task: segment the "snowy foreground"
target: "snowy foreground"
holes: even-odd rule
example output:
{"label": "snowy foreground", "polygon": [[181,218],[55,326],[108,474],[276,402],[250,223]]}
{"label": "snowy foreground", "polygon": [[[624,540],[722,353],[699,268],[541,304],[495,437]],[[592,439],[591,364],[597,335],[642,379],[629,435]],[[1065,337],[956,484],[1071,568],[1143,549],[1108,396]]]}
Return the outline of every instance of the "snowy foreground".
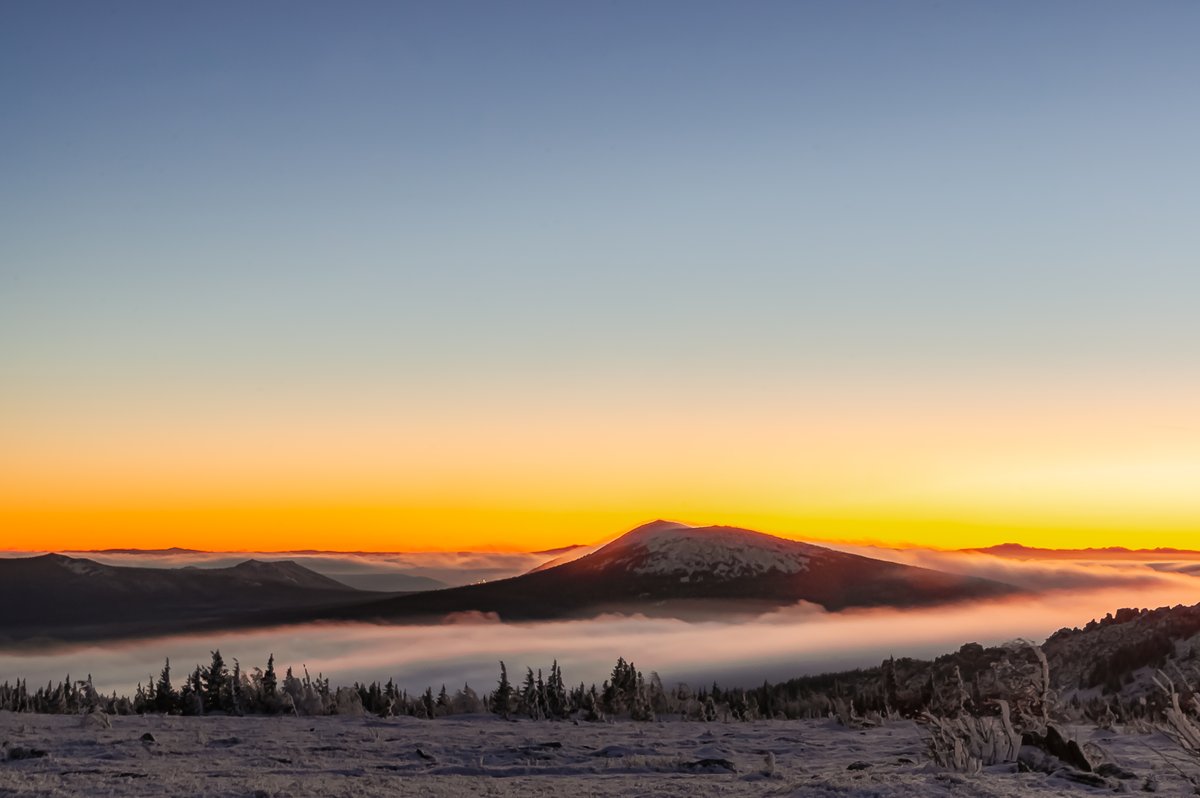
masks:
{"label": "snowy foreground", "polygon": [[1069,730],[1079,742],[1092,744],[1125,773],[1104,778],[1104,786],[1079,784],[1062,775],[1016,772],[1016,765],[996,765],[975,776],[948,772],[930,765],[924,731],[911,721],[899,721],[864,731],[846,729],[831,721],[764,721],[748,723],[687,722],[584,724],[553,722],[508,722],[488,716],[435,720],[328,717],[130,717],[97,718],[0,712],[0,737],[7,755],[0,758],[0,795],[75,795],[356,796],[686,796],[709,795],[790,796],[1083,796],[1154,789],[1165,796],[1195,794],[1184,776],[1198,773],[1173,742],[1159,734],[1126,734],[1083,727]]}

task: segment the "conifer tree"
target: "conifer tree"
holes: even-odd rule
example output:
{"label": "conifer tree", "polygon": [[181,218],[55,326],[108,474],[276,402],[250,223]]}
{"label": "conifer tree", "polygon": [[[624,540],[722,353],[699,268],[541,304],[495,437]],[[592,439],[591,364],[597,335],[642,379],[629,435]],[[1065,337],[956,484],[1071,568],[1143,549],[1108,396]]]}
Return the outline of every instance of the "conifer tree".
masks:
{"label": "conifer tree", "polygon": [[500,676],[497,689],[492,696],[492,708],[494,713],[498,714],[507,719],[508,717],[512,692],[512,687],[508,679],[506,667],[504,662],[500,660]]}
{"label": "conifer tree", "polygon": [[552,665],[547,684],[547,714],[553,718],[565,718],[569,711],[568,698],[561,671],[555,659]]}
{"label": "conifer tree", "polygon": [[532,669],[533,668],[527,667],[527,674],[519,696],[519,708],[522,713],[527,715],[532,719],[537,719],[537,688]]}
{"label": "conifer tree", "polygon": [[898,706],[898,694],[894,655],[883,662],[882,667],[884,700],[888,709],[895,711]]}
{"label": "conifer tree", "polygon": [[202,670],[198,664],[185,681],[184,685],[180,692],[179,705],[183,715],[194,715],[203,714],[204,708],[203,699]]}
{"label": "conifer tree", "polygon": [[234,662],[234,669],[229,682],[228,698],[230,711],[237,715],[242,715],[244,707],[244,700],[242,688],[242,674],[240,668],[240,663],[235,657]]}
{"label": "conifer tree", "polygon": [[546,684],[543,678],[542,670],[539,668],[537,674],[536,686],[537,696],[538,720],[548,716],[548,693]]}
{"label": "conifer tree", "polygon": [[601,720],[603,715],[600,710],[601,698],[594,683],[588,692],[583,695],[582,706],[584,713],[584,719],[589,722]]}
{"label": "conifer tree", "polygon": [[273,653],[271,653],[268,660],[267,667],[262,679],[262,687],[264,695],[268,700],[274,698],[277,688],[277,675],[275,670]]}
{"label": "conifer tree", "polygon": [[212,661],[208,669],[204,671],[201,677],[204,707],[206,711],[213,711],[225,708],[221,693],[225,690],[228,672],[219,650],[213,650],[212,655]]}
{"label": "conifer tree", "polygon": [[155,690],[154,706],[159,712],[170,713],[176,709],[176,695],[171,683],[169,658],[166,658],[164,666],[160,674]]}

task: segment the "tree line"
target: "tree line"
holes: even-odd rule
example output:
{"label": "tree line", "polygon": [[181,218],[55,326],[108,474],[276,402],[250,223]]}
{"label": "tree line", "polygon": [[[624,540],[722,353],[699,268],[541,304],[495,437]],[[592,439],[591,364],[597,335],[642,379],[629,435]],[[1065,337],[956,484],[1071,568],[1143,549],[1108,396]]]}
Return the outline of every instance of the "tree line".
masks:
{"label": "tree line", "polygon": [[214,650],[208,666],[197,665],[179,680],[167,658],[158,676],[138,684],[133,696],[99,694],[90,677],[73,681],[71,677],[31,689],[25,679],[0,684],[0,709],[18,712],[61,714],[101,713],[123,715],[155,713],[193,716],[198,715],[294,714],[299,715],[357,714],[429,718],[491,713],[507,718],[600,721],[616,717],[646,722],[671,716],[703,721],[755,719],[765,717],[809,717],[827,715],[832,702],[806,700],[787,684],[775,685],[766,682],[759,688],[692,687],[682,682],[667,688],[656,672],[647,677],[632,663],[620,657],[603,683],[568,685],[556,659],[547,669],[526,668],[523,679],[511,680],[505,662],[499,662],[499,676],[493,689],[479,693],[468,684],[450,691],[446,685],[414,694],[397,686],[393,680],[334,687],[322,673],[312,677],[306,667],[297,676],[289,666],[280,677],[272,654],[263,668],[244,669],[236,658],[228,665],[219,650]]}
{"label": "tree line", "polygon": [[[835,717],[848,725],[894,717],[994,715],[1000,699],[1010,704],[1014,714],[1034,719],[1047,717],[1049,706],[1059,715],[1109,722],[1161,717],[1169,705],[1164,696],[1096,695],[1059,702],[1050,687],[1048,665],[1040,647],[1021,642],[989,649],[974,643],[930,661],[890,658],[873,668],[800,677],[747,689],[677,683],[669,687],[653,671],[647,677],[630,662],[620,657],[603,683],[569,685],[557,660],[545,669],[526,668],[523,678],[511,679],[506,664],[500,661],[498,679],[490,690],[477,691],[469,685],[410,693],[390,680],[335,687],[319,672],[314,678],[304,667],[298,676],[289,666],[280,677],[272,654],[263,668],[244,669],[235,658],[229,666],[218,649],[211,652],[211,661],[177,678],[168,658],[157,678],[151,677],[132,696],[102,695],[94,688],[91,676],[30,689],[24,679],[0,685],[0,710],[44,713],[294,715],[360,714],[429,718],[491,713],[508,718],[591,721],[622,718],[645,722],[672,717],[703,721]],[[1095,668],[1120,665],[1111,671],[1129,674],[1123,648],[1096,658]],[[1185,701],[1192,700],[1187,679],[1178,681]],[[1195,659],[1178,663],[1195,670]],[[1147,652],[1133,651],[1139,664]],[[1098,681],[1092,673],[1081,686]]]}

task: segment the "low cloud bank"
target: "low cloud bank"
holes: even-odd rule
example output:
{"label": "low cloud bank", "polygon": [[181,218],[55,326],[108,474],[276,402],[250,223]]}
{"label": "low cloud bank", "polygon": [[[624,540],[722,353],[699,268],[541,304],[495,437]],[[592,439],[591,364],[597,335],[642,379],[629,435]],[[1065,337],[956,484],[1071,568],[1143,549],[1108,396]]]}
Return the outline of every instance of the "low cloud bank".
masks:
{"label": "low cloud bank", "polygon": [[512,625],[481,615],[458,616],[442,626],[388,626],[364,624],[314,624],[226,634],[166,637],[104,646],[81,646],[48,653],[0,654],[0,681],[26,677],[31,685],[91,674],[99,690],[127,692],[156,675],[169,655],[177,683],[197,664],[207,663],[211,649],[219,648],[228,663],[237,658],[245,669],[264,665],[269,653],[275,655],[277,666],[320,672],[340,684],[393,678],[409,691],[467,682],[480,691],[493,688],[501,658],[518,677],[526,667],[547,668],[556,657],[570,682],[602,682],[618,655],[632,660],[643,672],[658,671],[665,682],[752,684],[830,670],[874,665],[890,655],[928,657],[956,649],[965,642],[995,644],[1021,637],[1040,641],[1063,626],[1078,626],[1123,606],[1153,606],[1200,603],[1200,579],[1165,573],[1161,582],[1132,591],[1126,586],[1053,591],[1040,595],[913,610],[862,610],[832,613],[806,603],[740,623],[689,623],[676,620],[610,616],[594,620]]}
{"label": "low cloud bank", "polygon": [[1186,589],[1187,582],[1174,582],[1171,574],[1200,575],[1196,561],[1175,563],[1151,560],[1018,560],[980,552],[939,551],[923,549],[893,549],[864,546],[830,545],[831,548],[868,557],[937,570],[996,580],[1034,591],[1043,592],[1109,587],[1140,588],[1177,584]]}

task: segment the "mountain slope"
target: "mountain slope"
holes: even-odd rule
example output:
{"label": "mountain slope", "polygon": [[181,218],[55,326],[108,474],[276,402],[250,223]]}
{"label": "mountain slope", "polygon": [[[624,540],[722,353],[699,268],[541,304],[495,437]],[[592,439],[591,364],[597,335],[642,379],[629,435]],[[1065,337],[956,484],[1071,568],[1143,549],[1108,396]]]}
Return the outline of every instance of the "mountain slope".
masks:
{"label": "mountain slope", "polygon": [[500,581],[383,600],[339,611],[335,617],[368,620],[436,620],[455,613],[493,613],[505,620],[529,620],[594,616],[603,613],[636,613],[694,619],[724,615],[759,613],[805,601],[820,604],[831,610],[875,606],[903,607],[1015,593],[1017,588],[996,582],[881,561],[742,529],[723,527],[695,528],[660,520],[636,529],[592,553],[563,564]]}
{"label": "mountain slope", "polygon": [[0,643],[35,639],[80,640],[244,624],[264,612],[287,610],[297,607],[326,607],[348,602],[361,602],[366,594],[288,561],[268,562],[250,560],[228,568],[203,569],[192,567],[174,569],[110,566],[86,559],[50,554],[26,558],[0,559],[0,605],[9,609],[0,618]]}

